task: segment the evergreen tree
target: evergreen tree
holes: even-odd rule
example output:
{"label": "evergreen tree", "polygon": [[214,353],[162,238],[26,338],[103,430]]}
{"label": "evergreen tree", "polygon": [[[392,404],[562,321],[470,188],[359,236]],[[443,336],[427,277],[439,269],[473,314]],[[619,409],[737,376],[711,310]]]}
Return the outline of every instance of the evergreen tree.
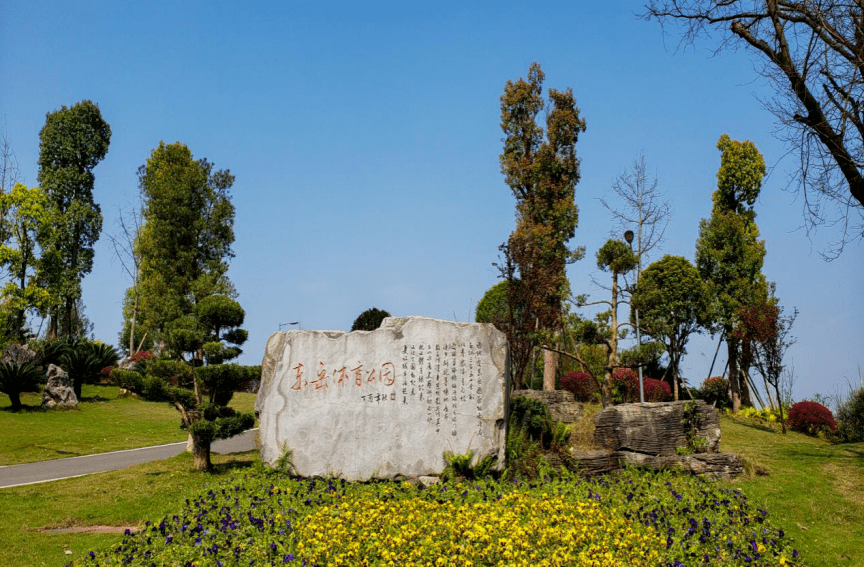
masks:
{"label": "evergreen tree", "polygon": [[233,295],[233,287],[227,277],[228,259],[232,257],[234,209],[228,194],[235,178],[226,170],[217,170],[206,159],[194,160],[190,149],[181,143],[167,144],[161,142],[138,172],[143,204],[143,223],[135,245],[140,253],[139,298],[136,335],[141,336],[146,333],[158,344],[169,346],[166,332],[168,324],[184,316],[195,316],[196,304],[210,295]]}
{"label": "evergreen tree", "polygon": [[718,172],[718,188],[712,195],[713,205],[711,218],[700,222],[699,237],[696,246],[696,266],[708,289],[709,315],[714,331],[722,331],[727,344],[730,384],[734,412],[742,405],[751,405],[746,377],[741,367],[742,357],[741,345],[734,332],[739,322],[738,312],[742,306],[752,305],[768,295],[768,286],[764,276],[761,272],[765,254],[764,241],[758,240],[759,232],[752,206],[758,196],[765,171],[763,158],[751,141],[740,142],[732,140],[725,133],[720,139],[717,146],[722,153],[721,166]]}

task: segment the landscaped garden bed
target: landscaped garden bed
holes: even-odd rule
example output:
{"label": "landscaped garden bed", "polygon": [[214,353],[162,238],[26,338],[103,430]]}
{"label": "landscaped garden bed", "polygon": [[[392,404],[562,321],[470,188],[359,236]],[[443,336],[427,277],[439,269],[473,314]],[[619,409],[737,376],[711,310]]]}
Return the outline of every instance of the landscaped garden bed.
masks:
{"label": "landscaped garden bed", "polygon": [[218,482],[187,498],[175,513],[150,520],[139,530],[127,532],[112,548],[91,553],[73,565],[378,565],[702,565],[762,565],[795,564],[799,555],[781,527],[774,524],[767,511],[750,503],[742,493],[693,477],[630,471],[602,479],[477,480],[424,486],[404,481],[352,483],[336,480],[299,480],[261,468]]}

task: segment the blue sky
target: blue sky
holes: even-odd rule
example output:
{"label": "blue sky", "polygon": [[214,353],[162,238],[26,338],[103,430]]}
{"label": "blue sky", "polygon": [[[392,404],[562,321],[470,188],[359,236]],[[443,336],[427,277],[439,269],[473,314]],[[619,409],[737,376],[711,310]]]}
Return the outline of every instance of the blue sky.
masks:
{"label": "blue sky", "polygon": [[[755,142],[772,171],[756,204],[757,218],[768,251],[764,271],[787,310],[801,310],[793,332],[799,341],[787,353],[796,370],[796,399],[844,390],[864,366],[864,296],[859,278],[864,268],[864,247],[856,241],[835,262],[825,263],[818,254],[838,235],[832,228],[806,235],[800,198],[785,190],[796,163],[772,134],[776,123],[759,101],[770,94],[744,51],[712,56],[707,43],[682,53],[675,37],[663,37],[657,24],[636,20],[640,2],[485,2],[391,3],[81,2],[77,3],[4,0],[0,22],[0,111],[26,183],[36,185],[39,132],[46,113],[87,98],[98,103],[113,132],[108,157],[96,168],[95,198],[106,217],[93,272],[84,279],[84,301],[97,338],[116,345],[126,281],[105,234],[117,232],[118,208],[133,206],[138,196],[136,171],[159,141],[186,143],[196,157],[204,157],[235,174],[236,240],[229,275],[237,288],[250,336],[240,363],[259,364],[267,337],[283,323],[300,320],[304,329],[348,329],[357,314],[374,305],[398,316],[418,315],[466,321],[486,289],[497,282],[498,247],[514,227],[514,200],[499,171],[501,140],[499,99],[506,81],[524,76],[533,60],[542,64],[548,87],[572,88],[588,127],[577,145],[583,176],[575,191],[581,219],[572,244],[586,246],[587,256],[568,270],[574,292],[601,296],[590,276],[602,278],[592,257],[610,235],[611,218],[599,202],[615,178],[643,152],[674,210],[661,253],[693,257],[699,220],[708,216],[720,155],[715,146],[720,134]],[[706,377],[716,343],[709,336],[693,338],[682,367],[693,385]]]}

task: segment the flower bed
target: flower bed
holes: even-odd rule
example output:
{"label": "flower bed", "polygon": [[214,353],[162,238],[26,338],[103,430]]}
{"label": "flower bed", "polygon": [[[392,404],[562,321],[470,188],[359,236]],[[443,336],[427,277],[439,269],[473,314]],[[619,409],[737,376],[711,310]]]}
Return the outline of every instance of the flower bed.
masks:
{"label": "flower bed", "polygon": [[595,481],[570,479],[535,482],[488,480],[434,485],[425,489],[406,482],[347,483],[342,481],[296,480],[263,470],[216,484],[186,502],[181,511],[128,534],[111,549],[93,552],[73,565],[185,565],[194,566],[261,565],[558,565],[773,565],[794,564],[799,560],[784,532],[769,522],[766,511],[753,508],[742,494],[695,478],[632,472]]}

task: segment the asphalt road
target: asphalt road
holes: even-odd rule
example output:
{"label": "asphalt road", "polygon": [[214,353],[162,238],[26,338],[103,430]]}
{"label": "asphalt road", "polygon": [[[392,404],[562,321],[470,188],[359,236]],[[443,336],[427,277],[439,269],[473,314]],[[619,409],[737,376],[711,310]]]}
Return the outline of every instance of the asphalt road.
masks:
{"label": "asphalt road", "polygon": [[[0,467],[0,488],[4,488],[57,480],[123,468],[130,466],[168,458],[179,454],[186,450],[187,441],[162,445],[46,461]],[[257,429],[252,429],[229,439],[217,441],[212,444],[211,451],[218,453],[244,452],[254,449]]]}

